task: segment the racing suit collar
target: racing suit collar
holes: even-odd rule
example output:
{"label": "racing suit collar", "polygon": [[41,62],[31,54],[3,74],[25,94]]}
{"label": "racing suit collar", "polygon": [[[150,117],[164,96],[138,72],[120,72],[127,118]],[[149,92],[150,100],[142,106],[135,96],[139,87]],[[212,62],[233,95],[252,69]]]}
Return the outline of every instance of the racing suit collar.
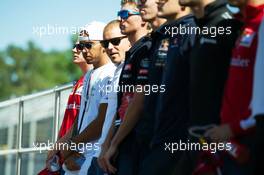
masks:
{"label": "racing suit collar", "polygon": [[207,5],[204,9],[204,16],[201,18],[196,19],[196,22],[198,26],[203,26],[209,21],[212,19],[214,19],[217,15],[218,17],[218,13],[219,9],[220,9],[226,6],[227,5],[226,0],[217,0]]}
{"label": "racing suit collar", "polygon": [[218,9],[222,7],[227,5],[227,4],[226,0],[217,0],[207,5],[204,10],[204,17],[207,17],[211,15],[209,14],[211,14]]}

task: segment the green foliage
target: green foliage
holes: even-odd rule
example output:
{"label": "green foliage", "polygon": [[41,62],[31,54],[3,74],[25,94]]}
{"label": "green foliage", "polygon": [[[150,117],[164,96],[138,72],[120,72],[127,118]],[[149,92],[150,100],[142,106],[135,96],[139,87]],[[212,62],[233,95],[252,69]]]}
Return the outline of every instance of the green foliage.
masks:
{"label": "green foliage", "polygon": [[8,99],[11,97],[25,95],[34,92],[50,88],[63,84],[68,83],[79,78],[81,74],[81,72],[78,67],[72,63],[72,54],[71,50],[61,51],[53,51],[45,52],[41,49],[36,46],[32,41],[27,43],[27,47],[23,48],[13,45],[9,45],[4,51],[0,52],[0,101]]}

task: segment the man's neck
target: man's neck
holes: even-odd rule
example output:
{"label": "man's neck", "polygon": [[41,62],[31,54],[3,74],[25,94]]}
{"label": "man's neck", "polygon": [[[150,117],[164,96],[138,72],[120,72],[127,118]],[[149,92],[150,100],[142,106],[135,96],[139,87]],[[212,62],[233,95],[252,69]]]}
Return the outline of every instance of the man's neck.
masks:
{"label": "man's neck", "polygon": [[154,31],[155,31],[162,25],[166,22],[166,19],[162,18],[160,18],[156,17],[152,22],[151,20],[151,26],[153,30]]}
{"label": "man's neck", "polygon": [[199,2],[201,3],[196,6],[191,7],[192,10],[194,14],[197,18],[201,18],[204,17],[204,10],[206,6],[214,2],[215,1],[217,0],[203,0]]}
{"label": "man's neck", "polygon": [[86,64],[88,63],[82,63],[84,64],[79,64],[79,66],[83,74],[84,74],[90,69],[91,65]]}
{"label": "man's neck", "polygon": [[100,57],[98,62],[93,64],[94,69],[96,69],[109,63],[110,61],[109,57],[105,54],[103,55],[102,55],[101,59]]}
{"label": "man's neck", "polygon": [[131,44],[131,46],[132,46],[141,38],[146,35],[147,35],[148,31],[148,30],[144,28],[145,29],[140,29],[135,32],[128,35],[128,39]]}

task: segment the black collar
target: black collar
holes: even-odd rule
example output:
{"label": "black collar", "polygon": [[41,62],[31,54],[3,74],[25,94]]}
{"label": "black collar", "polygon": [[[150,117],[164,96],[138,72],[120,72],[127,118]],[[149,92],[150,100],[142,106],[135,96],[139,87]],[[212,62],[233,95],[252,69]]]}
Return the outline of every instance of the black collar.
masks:
{"label": "black collar", "polygon": [[206,23],[212,19],[213,19],[218,15],[219,15],[218,11],[221,9],[226,7],[227,5],[227,4],[226,0],[215,0],[215,1],[211,3],[206,6],[205,5],[204,12],[204,16],[200,19],[197,20],[197,21],[201,27],[202,26],[206,24]]}

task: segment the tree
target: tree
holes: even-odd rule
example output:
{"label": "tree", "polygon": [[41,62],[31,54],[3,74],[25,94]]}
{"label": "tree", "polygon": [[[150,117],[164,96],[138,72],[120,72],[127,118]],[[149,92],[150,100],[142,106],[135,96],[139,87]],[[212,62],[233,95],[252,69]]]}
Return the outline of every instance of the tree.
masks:
{"label": "tree", "polygon": [[[12,96],[19,96],[38,91],[54,87],[58,85],[65,84],[77,79],[81,73],[77,67],[72,62],[72,54],[71,50],[59,51],[52,50],[54,51],[45,52],[41,49],[36,46],[34,42],[29,41],[26,48],[22,48],[14,45],[9,45],[6,50],[0,53],[0,101],[10,98]],[[72,36],[71,42],[75,41]]]}

